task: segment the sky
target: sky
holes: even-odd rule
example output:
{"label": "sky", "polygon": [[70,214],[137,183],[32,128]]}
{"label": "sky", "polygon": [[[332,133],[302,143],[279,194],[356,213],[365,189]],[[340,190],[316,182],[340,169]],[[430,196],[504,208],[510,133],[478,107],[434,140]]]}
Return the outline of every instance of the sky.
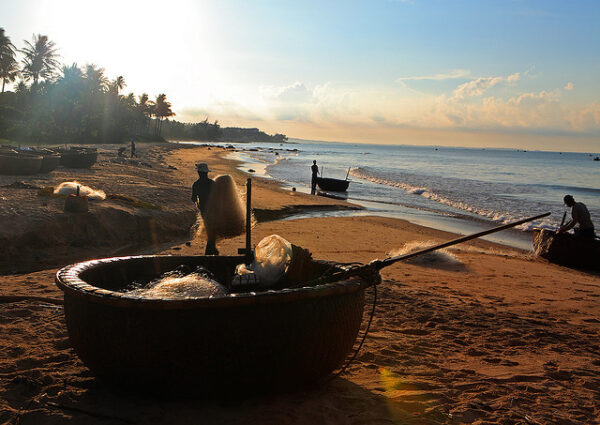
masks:
{"label": "sky", "polygon": [[366,0],[362,1],[294,0],[171,0],[167,2],[151,0],[0,0],[0,25],[18,48],[34,34],[44,34],[57,44],[63,63],[95,64],[105,68],[108,77],[124,76],[127,86],[124,93],[166,94],[179,121],[217,120],[224,126],[257,127],[269,133],[282,133],[294,138],[356,142],[491,147],[569,151],[600,152],[600,1],[504,0]]}

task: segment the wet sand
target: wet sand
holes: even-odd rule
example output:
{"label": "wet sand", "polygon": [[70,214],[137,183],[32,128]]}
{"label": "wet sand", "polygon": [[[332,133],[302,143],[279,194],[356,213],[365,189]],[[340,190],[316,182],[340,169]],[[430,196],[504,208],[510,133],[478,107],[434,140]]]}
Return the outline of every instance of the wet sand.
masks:
{"label": "wet sand", "polygon": [[[236,423],[353,424],[566,423],[584,424],[597,423],[600,410],[600,275],[556,266],[522,251],[483,241],[475,241],[450,249],[460,263],[450,266],[402,263],[383,269],[383,283],[377,288],[377,301],[371,331],[357,359],[346,372],[319,389],[291,394],[249,397],[245,400],[227,403],[192,400],[155,400],[114,392],[97,382],[70,348],[61,306],[38,299],[14,302],[14,296],[25,295],[61,299],[62,293],[52,284],[55,268],[27,274],[2,276],[0,307],[0,423],[96,423],[100,424],[137,423]],[[259,221],[253,231],[254,243],[273,232],[312,251],[314,258],[346,262],[368,262],[409,241],[445,241],[457,236],[395,219],[368,216],[362,217],[290,219],[283,221]],[[253,205],[270,219],[311,208],[353,208],[343,202],[280,190],[275,182],[253,180]],[[221,149],[197,148],[165,152],[164,163],[177,167],[172,176],[185,192],[195,178],[193,163],[205,160],[216,174],[230,172],[241,186],[248,175],[236,170],[233,163],[220,158]],[[175,254],[202,254],[205,242],[201,234],[179,242],[156,245],[144,251]],[[244,244],[243,236],[218,242],[221,254],[235,255]],[[363,329],[369,316],[374,291],[369,290],[363,320]]]}

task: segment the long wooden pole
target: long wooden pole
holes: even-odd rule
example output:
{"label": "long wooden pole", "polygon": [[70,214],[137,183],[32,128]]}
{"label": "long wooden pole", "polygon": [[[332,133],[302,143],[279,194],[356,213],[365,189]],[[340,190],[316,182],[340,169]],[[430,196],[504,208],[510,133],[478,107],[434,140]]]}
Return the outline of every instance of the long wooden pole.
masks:
{"label": "long wooden pole", "polygon": [[462,237],[415,252],[381,260],[375,260],[366,265],[356,266],[346,270],[323,276],[311,282],[297,285],[300,286],[310,286],[318,284],[327,283],[338,281],[346,278],[364,273],[379,271],[383,268],[398,262],[464,242],[507,229],[531,221],[548,216],[552,213],[549,212],[535,216],[523,219],[480,232]]}
{"label": "long wooden pole", "polygon": [[248,265],[252,260],[251,231],[251,226],[252,212],[251,201],[252,183],[251,178],[247,178],[246,205],[246,260]]}
{"label": "long wooden pole", "polygon": [[378,270],[399,261],[401,261],[454,245],[461,243],[487,235],[493,233],[517,226],[524,223],[548,216],[552,213],[548,212],[543,214],[513,222],[503,225],[484,231],[462,237],[419,251],[390,258],[383,260],[376,260],[369,265],[373,264]]}

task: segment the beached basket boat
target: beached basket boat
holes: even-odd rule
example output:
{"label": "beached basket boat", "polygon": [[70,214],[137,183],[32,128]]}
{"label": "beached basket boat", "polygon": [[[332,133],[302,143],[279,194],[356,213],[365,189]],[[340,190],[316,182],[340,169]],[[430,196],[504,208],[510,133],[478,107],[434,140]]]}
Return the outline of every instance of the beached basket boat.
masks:
{"label": "beached basket boat", "polygon": [[59,154],[52,152],[45,152],[41,153],[42,157],[43,157],[40,172],[41,173],[48,173],[54,170],[59,166],[61,161],[61,157]]}
{"label": "beached basket boat", "polygon": [[535,254],[552,262],[562,265],[600,271],[600,240],[597,239],[577,237],[567,233],[559,233],[546,229],[535,228],[533,232],[533,245]]}
{"label": "beached basket boat", "polygon": [[5,151],[0,154],[0,174],[9,175],[32,175],[38,173],[41,169],[43,157],[42,156],[33,154],[18,152]]}
{"label": "beached basket boat", "polygon": [[[170,300],[141,298],[118,291],[137,279],[149,280],[182,264],[193,266],[201,265],[212,271],[219,282],[230,282],[236,265],[243,262],[244,257],[213,256],[155,256],[151,255],[94,260],[65,267],[56,274],[56,283],[64,292],[64,309],[70,340],[77,354],[96,376],[124,385],[133,385],[148,391],[190,391],[217,394],[253,394],[257,392],[295,389],[319,382],[340,366],[352,348],[361,323],[365,289],[374,283],[360,277],[353,277],[343,281],[312,287],[230,295],[222,297]],[[309,267],[302,269],[306,281],[321,275],[332,267],[331,263],[312,260]]]}
{"label": "beached basket boat", "polygon": [[61,165],[67,168],[89,168],[96,163],[97,159],[97,152],[95,149],[87,148],[81,148],[73,149],[61,151]]}

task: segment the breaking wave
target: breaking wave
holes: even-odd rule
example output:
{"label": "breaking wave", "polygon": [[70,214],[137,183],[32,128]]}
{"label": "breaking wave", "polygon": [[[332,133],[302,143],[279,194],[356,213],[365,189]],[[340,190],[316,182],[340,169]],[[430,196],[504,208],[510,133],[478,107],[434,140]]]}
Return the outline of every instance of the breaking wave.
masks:
{"label": "breaking wave", "polygon": [[[477,185],[481,185],[481,182],[458,181],[450,182],[447,178],[444,186],[452,188],[455,192],[436,191],[426,185],[409,183],[392,178],[375,174],[365,169],[359,167],[351,170],[349,175],[377,184],[399,188],[408,194],[419,196],[426,199],[500,223],[506,223],[526,217],[525,213],[521,214],[509,213],[499,208],[504,201],[488,196],[478,195],[486,200],[488,205],[476,205],[476,199]],[[523,224],[515,228],[526,231],[538,227],[555,228],[547,218]],[[416,180],[425,178],[423,176],[409,176]],[[510,208],[511,211],[522,212],[515,208]],[[473,186],[471,192],[466,186]],[[471,197],[469,201],[463,200]]]}

